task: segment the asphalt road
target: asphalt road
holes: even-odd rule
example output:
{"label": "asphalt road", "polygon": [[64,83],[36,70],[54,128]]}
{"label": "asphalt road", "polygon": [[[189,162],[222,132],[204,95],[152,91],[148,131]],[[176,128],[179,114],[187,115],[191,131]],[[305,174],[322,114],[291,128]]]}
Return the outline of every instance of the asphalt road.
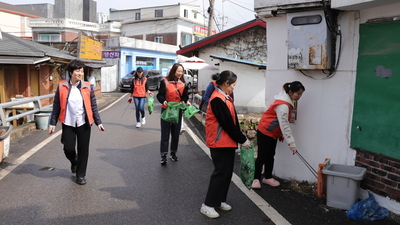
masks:
{"label": "asphalt road", "polygon": [[[0,178],[0,224],[7,224],[250,224],[275,224],[233,183],[230,190],[228,203],[232,205],[233,210],[229,212],[220,212],[221,216],[217,219],[210,219],[200,213],[200,207],[205,197],[209,179],[213,169],[212,162],[205,152],[197,145],[187,131],[181,135],[178,153],[179,162],[169,161],[166,166],[161,166],[159,149],[160,135],[160,105],[156,104],[154,114],[146,116],[146,124],[139,129],[135,128],[134,104],[126,104],[127,96],[100,113],[106,132],[100,132],[96,126],[92,127],[89,162],[86,178],[88,184],[81,186],[75,183],[75,177],[70,171],[69,161],[65,158],[60,141],[61,125],[57,125],[56,132],[51,136],[45,131],[36,131],[12,144],[10,150],[10,157],[5,159],[1,165]],[[122,96],[124,93],[114,93],[110,95]]]}
{"label": "asphalt road", "polygon": [[46,131],[35,131],[11,144],[9,157],[0,164],[0,224],[267,224],[319,225],[344,224],[369,224],[380,225],[399,224],[391,220],[385,220],[369,222],[356,222],[345,217],[346,211],[327,207],[323,198],[316,198],[312,190],[307,190],[309,185],[297,187],[296,183],[281,180],[281,187],[275,188],[264,186],[255,192],[247,190],[241,183],[237,175],[240,161],[238,155],[227,201],[234,209],[229,212],[219,211],[221,216],[217,219],[210,219],[201,214],[199,210],[205,196],[213,166],[203,142],[203,131],[191,120],[185,120],[188,130],[181,135],[178,153],[179,162],[168,161],[167,166],[161,166],[159,150],[160,134],[160,104],[156,103],[154,113],[146,116],[146,124],[138,129],[134,127],[136,123],[133,104],[127,105],[127,96],[117,100],[126,93],[108,93],[98,99],[101,115],[106,131],[101,133],[96,126],[92,126],[92,133],[86,185],[80,186],[75,183],[75,177],[70,171],[70,165],[64,155],[60,141],[61,127],[59,123],[54,134],[49,136]]}

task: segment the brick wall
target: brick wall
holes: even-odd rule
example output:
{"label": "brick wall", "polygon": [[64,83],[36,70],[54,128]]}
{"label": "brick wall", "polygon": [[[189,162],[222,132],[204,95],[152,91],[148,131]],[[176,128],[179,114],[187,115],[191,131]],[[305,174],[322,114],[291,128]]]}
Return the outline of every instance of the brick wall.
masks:
{"label": "brick wall", "polygon": [[392,159],[382,155],[362,150],[357,149],[355,165],[366,168],[367,172],[365,177],[361,183],[361,188],[367,189],[377,194],[394,200],[400,203],[400,160]]}

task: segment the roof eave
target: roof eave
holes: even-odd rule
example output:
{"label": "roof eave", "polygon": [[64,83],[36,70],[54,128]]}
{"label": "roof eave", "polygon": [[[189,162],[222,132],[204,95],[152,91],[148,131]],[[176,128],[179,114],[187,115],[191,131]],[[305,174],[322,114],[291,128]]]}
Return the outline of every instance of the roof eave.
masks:
{"label": "roof eave", "polygon": [[235,27],[228,30],[211,36],[199,41],[185,47],[184,47],[176,52],[176,54],[180,55],[184,55],[187,53],[194,51],[199,48],[209,44],[216,41],[220,40],[224,38],[240,32],[249,29],[253,27],[260,26],[266,28],[266,22],[262,20],[258,19],[256,19],[249,22]]}

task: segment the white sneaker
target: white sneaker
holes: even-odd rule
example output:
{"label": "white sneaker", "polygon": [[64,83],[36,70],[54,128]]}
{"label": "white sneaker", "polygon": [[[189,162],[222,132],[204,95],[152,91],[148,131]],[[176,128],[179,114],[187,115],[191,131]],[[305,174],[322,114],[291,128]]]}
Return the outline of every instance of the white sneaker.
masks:
{"label": "white sneaker", "polygon": [[146,122],[145,117],[143,117],[142,120],[141,124],[144,125]]}
{"label": "white sneaker", "polygon": [[203,203],[200,210],[201,213],[210,218],[218,218],[219,216],[219,214],[215,211],[214,207],[211,207],[207,206]]}
{"label": "white sneaker", "polygon": [[140,128],[141,127],[141,123],[139,122],[136,124],[136,128]]}
{"label": "white sneaker", "polygon": [[230,205],[225,202],[222,202],[220,207],[218,207],[222,210],[226,211],[230,211],[232,208]]}

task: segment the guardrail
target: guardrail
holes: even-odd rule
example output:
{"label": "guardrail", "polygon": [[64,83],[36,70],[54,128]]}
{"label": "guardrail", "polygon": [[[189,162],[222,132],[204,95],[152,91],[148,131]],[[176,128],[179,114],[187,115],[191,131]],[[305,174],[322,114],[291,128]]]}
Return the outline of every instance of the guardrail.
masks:
{"label": "guardrail", "polygon": [[[25,98],[20,100],[3,103],[0,104],[0,120],[1,126],[9,125],[9,122],[31,115],[50,108],[52,107],[52,104],[47,106],[43,107],[41,103],[41,100],[49,98],[53,98],[55,94],[47,94],[49,95],[37,96],[38,97]],[[23,104],[27,104],[25,103],[33,103],[34,107],[30,110],[10,117],[6,117],[5,113],[5,109]]]}
{"label": "guardrail", "polygon": [[202,98],[203,97],[199,94],[194,94],[193,100],[192,101],[192,105],[196,107],[198,109],[199,109]]}

